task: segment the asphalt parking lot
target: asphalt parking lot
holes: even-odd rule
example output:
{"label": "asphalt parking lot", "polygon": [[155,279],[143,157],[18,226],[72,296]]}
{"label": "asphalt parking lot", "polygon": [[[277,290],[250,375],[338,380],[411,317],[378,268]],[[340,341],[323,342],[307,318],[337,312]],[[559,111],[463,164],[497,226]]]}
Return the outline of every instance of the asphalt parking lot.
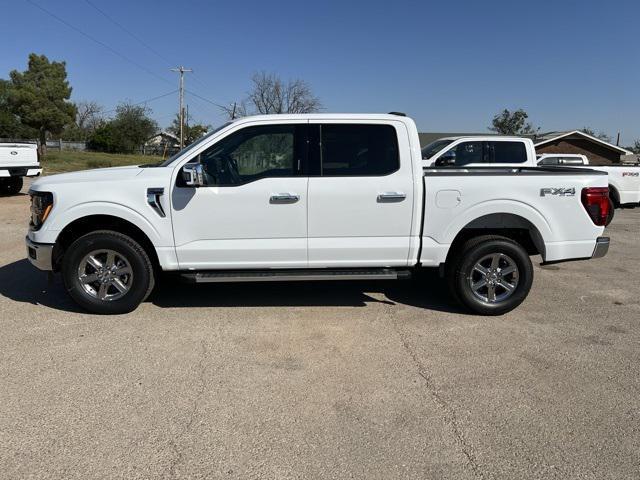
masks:
{"label": "asphalt parking lot", "polygon": [[420,282],[192,285],[165,281],[145,304],[127,316],[103,317],[84,314],[66,297],[58,277],[51,283],[25,260],[24,238],[28,213],[28,195],[0,199],[0,478],[143,478],[394,479],[398,478],[513,479],[613,479],[640,478],[640,209],[619,209],[607,233],[613,238],[609,255],[602,259],[536,268],[534,285],[528,300],[516,311],[496,319],[467,315],[452,304],[440,279],[428,276]]}

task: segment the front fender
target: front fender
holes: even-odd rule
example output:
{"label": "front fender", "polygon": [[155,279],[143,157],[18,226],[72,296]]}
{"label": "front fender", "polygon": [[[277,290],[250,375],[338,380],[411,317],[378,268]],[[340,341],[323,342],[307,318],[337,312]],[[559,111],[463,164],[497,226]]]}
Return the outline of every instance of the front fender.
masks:
{"label": "front fender", "polygon": [[59,234],[66,226],[75,221],[82,218],[95,215],[107,215],[123,219],[135,225],[142,230],[152,243],[156,246],[171,246],[170,239],[153,224],[146,216],[131,208],[114,202],[94,201],[84,203],[76,204],[65,210],[61,211],[56,211],[55,206],[50,216],[45,223],[40,231],[33,232],[33,240],[40,243],[55,243]]}

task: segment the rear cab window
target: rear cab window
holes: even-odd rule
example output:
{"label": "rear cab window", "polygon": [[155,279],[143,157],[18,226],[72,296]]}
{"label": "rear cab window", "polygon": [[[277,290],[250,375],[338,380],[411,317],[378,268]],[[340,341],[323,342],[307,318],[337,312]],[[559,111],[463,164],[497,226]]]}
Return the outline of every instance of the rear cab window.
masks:
{"label": "rear cab window", "polygon": [[318,133],[320,138],[319,160],[320,168],[319,174],[323,176],[386,176],[400,169],[400,159],[398,142],[396,130],[392,125],[374,124],[320,124]]}

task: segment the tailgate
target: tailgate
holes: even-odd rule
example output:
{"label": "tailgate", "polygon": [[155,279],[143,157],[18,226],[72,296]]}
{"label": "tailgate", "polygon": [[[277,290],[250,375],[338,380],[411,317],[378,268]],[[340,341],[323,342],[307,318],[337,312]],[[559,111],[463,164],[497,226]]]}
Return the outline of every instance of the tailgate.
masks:
{"label": "tailgate", "polygon": [[21,167],[38,167],[39,164],[38,160],[37,145],[33,144],[0,144],[0,169],[4,168]]}

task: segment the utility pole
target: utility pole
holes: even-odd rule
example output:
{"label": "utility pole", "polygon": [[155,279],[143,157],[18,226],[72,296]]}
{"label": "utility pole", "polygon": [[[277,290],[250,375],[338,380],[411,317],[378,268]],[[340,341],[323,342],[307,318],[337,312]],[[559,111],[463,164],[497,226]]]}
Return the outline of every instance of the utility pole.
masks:
{"label": "utility pole", "polygon": [[180,132],[180,149],[184,148],[184,136],[183,132],[184,128],[184,106],[183,108],[184,100],[184,72],[193,72],[193,69],[188,69],[182,66],[178,66],[180,67],[170,69],[171,71],[180,73],[179,86],[179,110]]}

